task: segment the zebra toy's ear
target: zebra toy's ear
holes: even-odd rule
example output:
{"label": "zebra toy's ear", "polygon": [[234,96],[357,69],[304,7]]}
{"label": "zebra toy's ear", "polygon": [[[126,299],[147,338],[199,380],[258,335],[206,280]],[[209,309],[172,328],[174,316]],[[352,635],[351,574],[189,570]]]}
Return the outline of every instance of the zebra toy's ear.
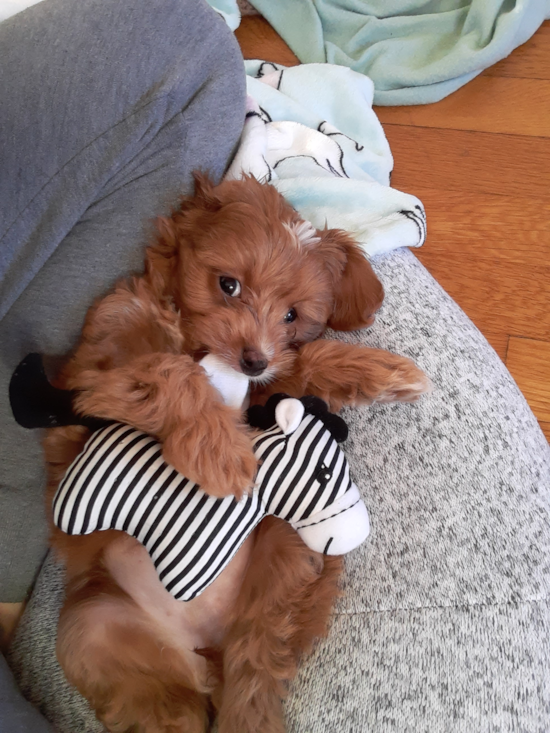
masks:
{"label": "zebra toy's ear", "polygon": [[277,424],[285,435],[290,435],[297,429],[301,422],[305,413],[305,408],[302,401],[284,394],[277,394],[270,397],[265,406],[256,405],[248,409],[247,414],[248,422],[251,426],[266,430]]}
{"label": "zebra toy's ear", "polygon": [[265,406],[257,405],[250,407],[247,411],[247,421],[250,426],[258,428],[262,430],[267,430],[276,424],[276,407],[281,401],[289,398],[289,396],[283,393],[278,393],[271,396],[268,400]]}
{"label": "zebra toy's ear", "polygon": [[347,424],[341,417],[328,411],[328,406],[321,398],[314,396],[306,396],[301,399],[306,413],[311,414],[321,420],[332,436],[338,443],[343,442],[347,439],[349,433]]}
{"label": "zebra toy's ear", "polygon": [[[344,442],[348,436],[348,427],[344,420],[339,416],[329,412],[327,404],[320,398],[315,396],[307,396],[300,399],[290,398],[287,394],[278,393],[270,397],[265,406],[255,405],[247,410],[247,420],[250,426],[265,430],[271,428],[274,424],[278,424],[287,436],[296,430],[303,418],[304,414],[310,414],[321,421],[337,442]],[[295,403],[299,403],[303,407],[298,407]]]}
{"label": "zebra toy's ear", "polygon": [[72,425],[82,425],[93,431],[105,426],[110,422],[100,419],[76,414],[72,407],[74,392],[55,388],[50,383],[45,372],[42,356],[36,353],[31,353],[24,358],[17,367],[11,378],[9,389],[10,404],[14,418],[18,424],[27,429],[56,427]]}
{"label": "zebra toy's ear", "polygon": [[275,417],[277,423],[285,435],[290,435],[298,428],[303,418],[306,409],[300,400],[293,398],[287,398],[280,401],[275,408]]}
{"label": "zebra toy's ear", "polygon": [[269,398],[265,406],[256,405],[249,408],[247,412],[247,420],[250,426],[264,430],[268,430],[276,424],[279,426],[285,435],[290,435],[297,429],[301,422],[305,412],[305,408],[302,401],[282,393],[277,393]]}

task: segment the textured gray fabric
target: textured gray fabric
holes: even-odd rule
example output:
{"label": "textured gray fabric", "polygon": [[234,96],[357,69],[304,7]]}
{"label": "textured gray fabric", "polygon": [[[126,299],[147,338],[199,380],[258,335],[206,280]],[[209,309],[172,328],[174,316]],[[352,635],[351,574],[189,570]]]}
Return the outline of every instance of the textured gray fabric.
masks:
{"label": "textured gray fabric", "polygon": [[[51,722],[58,733],[100,733],[104,730],[91,711],[85,699],[68,684],[55,657],[56,632],[59,612],[63,601],[63,569],[53,561],[50,554],[43,565],[33,592],[16,632],[7,660],[23,693]],[[3,730],[0,725],[0,733],[9,733]]]}
{"label": "textured gray fabric", "polygon": [[435,391],[416,405],[396,404],[342,412],[353,425],[345,450],[364,487],[364,497],[372,517],[371,544],[348,558],[348,589],[342,610],[347,612],[382,611],[390,609],[539,600],[547,596],[550,579],[550,448],[530,409],[505,366],[472,323],[407,250],[380,262],[379,270],[388,292],[376,326],[364,334],[340,334],[347,341],[365,341],[370,345],[410,356],[432,379]]}
{"label": "textured gray fabric", "polygon": [[26,431],[14,423],[8,403],[8,382],[17,363],[31,350],[54,356],[68,353],[78,337],[87,308],[123,274],[142,268],[144,247],[154,217],[176,203],[181,194],[190,191],[192,171],[199,167],[220,178],[239,138],[244,119],[245,79],[239,47],[222,19],[203,0],[157,0],[153,6],[145,0],[47,0],[0,24],[0,99],[11,101],[0,106],[0,143],[2,147],[0,186],[0,260],[2,264],[2,313],[9,309],[0,326],[0,601],[20,601],[25,596],[45,553],[46,525],[43,510],[44,481],[39,433]]}
{"label": "textured gray fabric", "polygon": [[[115,195],[141,177],[160,170],[168,180],[155,204],[172,204],[182,184],[188,188],[192,170],[197,165],[221,174],[242,127],[243,97],[242,59],[238,46],[222,20],[203,0],[160,0],[153,8],[141,0],[86,0],[78,4],[78,13],[68,0],[47,0],[0,24],[1,70],[0,76],[2,163],[0,182],[0,318],[4,315],[75,224],[84,218],[99,220],[98,210],[89,208]],[[117,212],[121,217],[133,198],[127,190],[125,200],[117,199]]]}
{"label": "textured gray fabric", "polygon": [[[351,432],[345,447],[353,474],[369,509],[373,533],[364,545],[346,557],[344,591],[328,639],[320,643],[312,657],[304,662],[286,706],[289,733],[495,733],[547,733],[550,729],[550,615],[548,605],[550,542],[550,450],[528,406],[500,360],[474,326],[409,252],[401,250],[374,263],[388,292],[381,314],[370,331],[339,336],[411,356],[434,380],[434,392],[416,405],[392,405],[344,410]],[[99,729],[91,714],[86,719],[70,710],[78,697],[64,686],[52,653],[55,618],[61,593],[59,573],[48,562],[15,640],[10,660],[26,694],[40,705],[62,733],[96,733]]]}
{"label": "textured gray fabric", "polygon": [[288,733],[460,733],[547,733],[550,729],[550,680],[548,654],[550,642],[548,601],[533,603],[433,607],[337,615],[330,631],[331,641],[320,646],[300,671],[287,706]]}

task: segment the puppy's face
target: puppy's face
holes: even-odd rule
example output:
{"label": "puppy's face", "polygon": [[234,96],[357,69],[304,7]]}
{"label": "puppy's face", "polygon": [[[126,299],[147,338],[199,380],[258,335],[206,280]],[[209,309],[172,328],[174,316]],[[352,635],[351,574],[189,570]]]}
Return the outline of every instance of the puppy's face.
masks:
{"label": "puppy's face", "polygon": [[260,184],[253,179],[227,182],[215,187],[198,177],[196,196],[184,201],[181,210],[159,224],[161,234],[158,244],[147,252],[149,272],[156,273],[178,307],[187,350],[212,352],[257,382],[264,383],[291,371],[298,347],[321,336],[327,324],[337,328],[361,328],[369,323],[383,296],[382,288],[364,257],[352,240],[337,230],[317,231],[308,223],[303,221],[272,186]]}

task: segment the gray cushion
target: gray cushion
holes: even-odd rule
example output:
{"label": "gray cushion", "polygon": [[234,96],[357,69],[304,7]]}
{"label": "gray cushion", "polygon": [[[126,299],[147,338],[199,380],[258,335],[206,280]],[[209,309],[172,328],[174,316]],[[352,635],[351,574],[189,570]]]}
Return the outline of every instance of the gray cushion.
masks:
{"label": "gray cushion", "polygon": [[[414,405],[400,404],[343,410],[351,432],[345,450],[371,516],[372,532],[366,543],[347,557],[343,599],[338,604],[330,635],[303,664],[286,706],[289,733],[429,731],[433,732],[550,731],[550,617],[547,598],[550,581],[550,449],[534,417],[507,370],[480,333],[408,250],[401,250],[374,263],[386,287],[386,301],[375,325],[369,331],[340,335],[344,340],[385,348],[412,357],[434,381],[434,392]],[[26,695],[40,706],[61,733],[91,733],[101,729],[80,698],[66,686],[54,658],[55,621],[62,593],[60,571],[48,560],[11,649],[10,662]]]}

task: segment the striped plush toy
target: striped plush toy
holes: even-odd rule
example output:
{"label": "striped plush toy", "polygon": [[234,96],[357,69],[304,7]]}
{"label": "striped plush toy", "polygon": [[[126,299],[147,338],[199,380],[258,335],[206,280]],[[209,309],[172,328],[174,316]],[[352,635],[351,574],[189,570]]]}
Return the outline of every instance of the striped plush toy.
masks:
{"label": "striped plush toy", "polygon": [[[347,437],[347,427],[342,419],[330,413],[322,400],[311,396],[299,400],[276,394],[264,407],[249,408],[249,424],[263,429],[252,441],[259,465],[255,486],[241,501],[230,496],[220,500],[208,495],[164,461],[161,446],[155,439],[127,425],[116,423],[106,424],[93,432],[82,452],[68,469],[53,501],[54,522],[62,531],[75,535],[110,529],[122,530],[137,538],[148,550],[163,584],[177,599],[188,601],[200,594],[224,569],[245,539],[266,515],[271,514],[290,522],[308,546],[326,554],[343,554],[357,547],[369,534],[368,514],[357,488],[350,478],[349,465],[338,443]],[[20,367],[12,383],[12,407],[18,420],[17,397],[30,372]],[[29,399],[36,387],[25,390]]]}

